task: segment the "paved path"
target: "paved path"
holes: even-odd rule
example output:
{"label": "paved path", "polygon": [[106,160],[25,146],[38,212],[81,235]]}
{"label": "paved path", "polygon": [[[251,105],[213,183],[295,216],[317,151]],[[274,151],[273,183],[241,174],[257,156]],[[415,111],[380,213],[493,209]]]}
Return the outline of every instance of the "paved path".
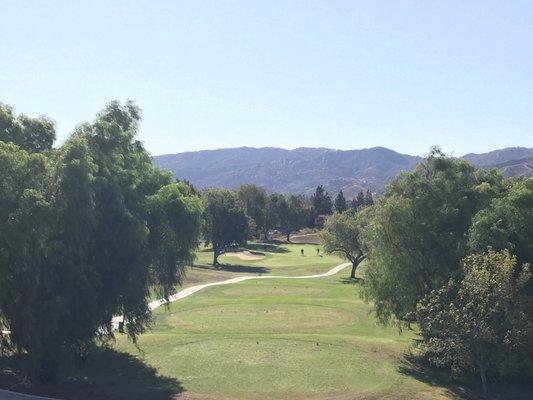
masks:
{"label": "paved path", "polygon": [[[261,275],[252,275],[235,277],[222,281],[197,285],[184,289],[169,297],[169,302],[173,302],[189,296],[199,291],[208,287],[222,285],[231,284],[254,279],[309,279],[320,278],[334,275],[352,264],[349,263],[344,263],[332,268],[326,272],[321,274],[298,276]],[[149,303],[149,308],[153,310],[167,303],[163,298]],[[118,324],[123,321],[123,316],[116,316],[112,321],[113,329],[118,329]]]}
{"label": "paved path", "polygon": [[26,394],[0,389],[0,400],[58,400],[56,399],[49,398],[47,397],[43,397],[32,395]]}
{"label": "paved path", "polygon": [[[324,273],[320,274],[299,276],[258,275],[254,276],[242,276],[236,277],[223,281],[197,285],[184,289],[169,297],[169,302],[173,302],[189,296],[199,291],[208,287],[214,286],[231,284],[254,279],[310,279],[326,277],[334,275],[352,264],[348,263],[345,263],[337,266]],[[0,389],[0,400],[55,400],[55,399],[23,394]],[[163,298],[149,303],[150,310],[154,310],[167,302]],[[118,316],[113,318],[112,322],[114,329],[118,329],[118,323],[123,321],[123,316]]]}

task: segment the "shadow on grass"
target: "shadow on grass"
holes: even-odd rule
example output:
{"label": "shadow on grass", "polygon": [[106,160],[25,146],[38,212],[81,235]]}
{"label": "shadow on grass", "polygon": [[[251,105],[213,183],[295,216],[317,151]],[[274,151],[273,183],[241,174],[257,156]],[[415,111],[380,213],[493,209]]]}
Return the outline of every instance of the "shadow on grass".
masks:
{"label": "shadow on grass", "polygon": [[240,265],[236,264],[222,264],[222,263],[217,266],[214,266],[210,264],[195,264],[192,268],[198,268],[207,270],[220,271],[234,272],[239,273],[266,274],[270,272],[269,268],[261,266]]}
{"label": "shadow on grass", "polygon": [[14,359],[5,357],[0,359],[0,388],[20,392],[52,397],[60,399],[93,400],[115,399],[120,400],[168,400],[175,399],[184,390],[179,381],[172,378],[158,375],[155,369],[147,365],[132,355],[105,348],[99,348],[89,356],[83,368],[74,368],[70,369],[67,376],[61,379],[55,384],[31,384],[15,367],[16,363]]}
{"label": "shadow on grass", "polygon": [[364,279],[357,277],[355,278],[345,277],[339,279],[341,283],[346,284],[356,285],[361,284],[364,282]]}
{"label": "shadow on grass", "polygon": [[290,250],[277,244],[272,243],[250,243],[245,246],[246,249],[251,250],[268,252],[273,253],[288,253],[291,251]]}
{"label": "shadow on grass", "polygon": [[[476,386],[476,382],[463,379],[453,379],[449,371],[441,369],[437,369],[428,364],[425,360],[412,354],[408,354],[403,359],[398,369],[400,373],[407,375],[432,386],[445,388],[455,399],[462,400],[481,400],[485,399],[479,386]],[[533,385],[513,385],[507,386],[494,383],[489,384],[490,400],[505,400],[509,399],[518,400],[529,400],[533,398]]]}

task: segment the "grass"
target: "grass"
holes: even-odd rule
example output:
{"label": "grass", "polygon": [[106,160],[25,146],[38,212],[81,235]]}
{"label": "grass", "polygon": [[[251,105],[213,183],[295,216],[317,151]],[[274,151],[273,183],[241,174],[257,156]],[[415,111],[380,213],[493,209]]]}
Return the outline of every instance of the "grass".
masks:
{"label": "grass", "polygon": [[[54,387],[28,387],[21,383],[14,383],[11,375],[2,374],[8,381],[0,386],[63,398],[90,399],[183,399],[187,400],[242,399],[262,400],[267,399],[364,399],[368,400],[387,399],[414,400],[473,399],[472,392],[444,378],[429,374],[405,357],[414,336],[413,332],[404,331],[401,335],[396,328],[379,326],[371,314],[371,306],[359,299],[360,283],[347,280],[349,269],[327,278],[300,280],[278,279],[252,280],[231,285],[211,287],[154,311],[154,329],[141,336],[136,347],[122,335],[118,335],[114,348],[91,355],[84,369],[71,371],[69,377]],[[266,259],[224,265],[222,270],[200,265],[189,271],[185,285],[224,279],[231,275],[257,274],[302,275],[324,272],[343,261],[333,256],[316,257],[316,246],[282,245],[265,251]],[[199,261],[210,259],[209,251],[200,251]],[[516,396],[496,397],[522,399],[531,398],[519,392]],[[303,246],[306,256],[302,257],[299,251]]]}
{"label": "grass", "polygon": [[[353,283],[345,284],[344,272],[337,276],[312,280],[254,280],[232,285],[213,287],[171,304],[169,309],[161,308],[155,311],[154,330],[139,339],[140,352],[122,336],[117,339],[116,349],[136,356],[162,375],[179,381],[190,398],[271,399],[337,398],[342,399],[445,399],[453,397],[447,389],[426,383],[399,371],[400,361],[411,343],[412,333],[406,332],[400,335],[396,328],[379,326],[370,313],[371,308],[358,297],[359,286]],[[323,272],[343,261],[334,257],[300,256],[299,249],[303,246],[283,245],[287,251],[267,253],[267,258],[245,265],[267,268],[269,274],[290,274],[295,275]],[[305,253],[315,250],[317,246],[305,246]]]}
{"label": "grass", "polygon": [[[239,275],[248,274],[258,274],[285,275],[290,276],[314,274],[325,272],[330,268],[344,261],[335,256],[324,254],[322,245],[302,244],[280,244],[269,246],[265,246],[254,244],[249,244],[246,249],[263,254],[264,258],[260,260],[243,260],[237,257],[224,255],[219,257],[220,267],[216,268],[212,267],[213,253],[211,249],[200,249],[197,253],[197,257],[194,267],[186,272],[187,278],[186,283],[190,280],[198,281],[194,275],[203,270],[204,275],[208,270],[215,271],[209,275],[221,275],[218,273],[235,273]],[[320,249],[320,255],[317,255],[316,249]],[[301,255],[301,249],[304,249],[304,256]]]}

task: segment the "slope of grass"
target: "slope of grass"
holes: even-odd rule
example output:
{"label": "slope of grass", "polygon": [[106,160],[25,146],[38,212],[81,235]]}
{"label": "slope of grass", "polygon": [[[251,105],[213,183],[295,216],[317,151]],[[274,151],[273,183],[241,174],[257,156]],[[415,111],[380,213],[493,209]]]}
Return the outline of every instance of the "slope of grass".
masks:
{"label": "slope of grass", "polygon": [[198,397],[242,399],[302,398],[429,399],[449,398],[446,390],[423,383],[398,371],[399,360],[408,347],[412,336],[407,333],[400,335],[395,328],[378,326],[371,315],[369,306],[359,299],[357,284],[344,284],[340,276],[325,279],[307,280],[254,280],[233,285],[214,287],[172,304],[168,310],[162,308],[155,311],[155,329],[139,339],[140,353],[123,336],[118,339],[116,348],[138,356],[164,376],[179,380],[192,398]]}

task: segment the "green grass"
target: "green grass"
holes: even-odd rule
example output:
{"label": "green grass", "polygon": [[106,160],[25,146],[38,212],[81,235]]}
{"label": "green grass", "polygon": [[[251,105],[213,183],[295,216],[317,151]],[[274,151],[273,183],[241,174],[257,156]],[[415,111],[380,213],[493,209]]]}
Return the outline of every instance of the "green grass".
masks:
{"label": "green grass", "polygon": [[[157,370],[158,374],[178,380],[192,398],[271,399],[336,398],[345,399],[440,399],[453,398],[445,389],[427,384],[399,371],[399,366],[403,355],[409,347],[412,337],[410,333],[399,334],[396,328],[378,326],[370,312],[371,308],[360,299],[358,285],[344,283],[345,272],[337,276],[312,280],[254,280],[232,285],[209,288],[190,297],[171,304],[169,309],[161,308],[155,311],[155,325],[153,330],[139,339],[140,352],[122,336],[117,339],[116,349],[135,355]],[[301,246],[287,245],[288,253],[276,253],[254,264],[261,264],[273,274],[293,272],[297,275],[324,271],[340,263],[339,259],[332,257],[328,261],[314,257],[301,257],[298,252]],[[306,252],[317,247],[305,247]]]}
{"label": "green grass", "polygon": [[[301,244],[282,244],[270,246],[263,246],[252,244],[245,247],[252,251],[263,254],[265,258],[258,260],[243,260],[237,257],[223,255],[218,258],[221,265],[218,269],[212,268],[213,253],[211,249],[202,248],[196,253],[197,257],[195,263],[196,268],[187,271],[187,276],[200,267],[206,267],[218,271],[239,273],[240,275],[247,274],[259,274],[286,275],[291,276],[313,274],[325,272],[332,267],[345,261],[336,256],[325,254],[321,245]],[[320,255],[317,255],[316,249],[320,249]],[[301,255],[301,249],[304,249],[304,256]]]}

